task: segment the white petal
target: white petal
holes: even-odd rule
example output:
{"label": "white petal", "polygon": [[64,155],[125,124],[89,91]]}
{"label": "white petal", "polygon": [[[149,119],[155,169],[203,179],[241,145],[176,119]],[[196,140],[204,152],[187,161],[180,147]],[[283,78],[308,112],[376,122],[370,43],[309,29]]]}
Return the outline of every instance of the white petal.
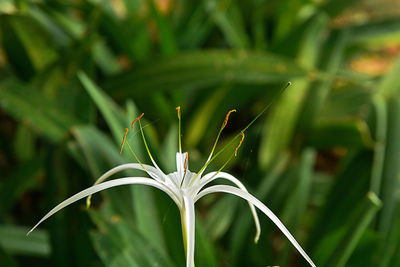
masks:
{"label": "white petal", "polygon": [[[102,183],[105,180],[109,177],[121,171],[131,169],[139,170],[144,171],[149,174],[149,176],[158,181],[162,183],[166,182],[166,175],[151,165],[135,163],[131,163],[129,164],[123,164],[113,168],[105,173],[100,177],[98,178],[94,184],[95,185]],[[87,207],[89,207],[91,202],[91,199],[92,195],[89,195],[87,199]]]}
{"label": "white petal", "polygon": [[[197,189],[196,194],[205,186],[209,183],[215,180],[220,178],[228,180],[235,184],[238,187],[242,190],[246,192],[248,192],[244,185],[236,178],[230,174],[223,172],[213,172],[208,174],[201,178],[199,187]],[[251,202],[248,202],[252,214],[254,219],[254,221],[256,228],[256,234],[254,240],[256,244],[258,242],[261,231],[261,229],[258,216],[254,206]]]}
{"label": "white petal", "polygon": [[194,202],[192,198],[190,197],[184,196],[184,214],[181,215],[185,217],[183,218],[182,223],[184,223],[183,227],[186,235],[186,266],[189,267],[194,267],[194,262],[195,240],[195,217]]}
{"label": "white petal", "polygon": [[143,166],[138,163],[130,163],[128,164],[123,164],[113,168],[108,171],[96,180],[95,184],[98,184],[102,182],[109,177],[121,171],[130,169],[134,169],[143,171],[147,171],[144,169],[145,167],[148,171],[149,175],[156,180],[164,182],[165,180],[166,175],[163,173],[159,171],[154,167],[150,165],[144,164],[143,165]]}
{"label": "white petal", "polygon": [[60,210],[69,205],[79,200],[97,192],[113,187],[130,184],[139,184],[151,186],[159,189],[163,191],[169,195],[181,209],[181,205],[177,197],[172,193],[170,189],[161,183],[152,179],[143,177],[125,177],[127,178],[122,178],[109,181],[90,187],[72,196],[59,204],[45,215],[28,233],[28,234],[32,232],[36,227],[48,218]]}
{"label": "white petal", "polygon": [[315,264],[313,262],[301,247],[296,240],[290,233],[287,229],[275,214],[259,200],[250,194],[232,186],[220,185],[215,185],[217,186],[212,186],[205,189],[200,192],[195,198],[195,202],[202,197],[206,195],[211,193],[222,192],[229,193],[240,197],[250,202],[259,209],[271,219],[289,240],[299,252],[307,261],[311,266],[315,267]]}
{"label": "white petal", "polygon": [[156,170],[158,170],[158,172],[162,174],[162,177],[165,177],[166,175],[159,167],[156,163],[154,159],[153,158],[149,152],[149,154],[150,158]]}

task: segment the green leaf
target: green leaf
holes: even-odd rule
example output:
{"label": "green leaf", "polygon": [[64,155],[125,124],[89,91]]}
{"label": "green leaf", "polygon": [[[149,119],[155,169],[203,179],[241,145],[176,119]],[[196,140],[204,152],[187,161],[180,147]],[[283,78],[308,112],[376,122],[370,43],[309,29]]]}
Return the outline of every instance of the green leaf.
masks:
{"label": "green leaf", "polygon": [[269,54],[244,51],[236,52],[234,51],[214,50],[205,51],[181,53],[178,55],[158,60],[117,77],[112,81],[106,84],[105,88],[111,91],[113,95],[119,98],[126,98],[134,92],[136,94],[147,94],[153,91],[160,90],[170,90],[180,88],[201,88],[209,86],[214,86],[223,82],[232,82],[252,84],[279,83],[286,83],[289,79],[293,79],[297,77],[302,77],[307,73],[291,61],[275,55]]}
{"label": "green leaf", "polygon": [[380,82],[377,90],[376,93],[381,95],[385,98],[387,99],[388,98],[395,97],[400,95],[400,78],[398,74],[400,70],[400,57],[398,57],[393,66],[390,72],[389,72],[382,78]]}
{"label": "green leaf", "polygon": [[365,122],[361,120],[343,120],[341,121],[326,121],[316,122],[314,127],[306,135],[306,144],[312,146],[319,148],[342,147],[352,147],[354,148],[361,147],[374,148],[374,142],[371,137],[369,129]]}
{"label": "green leaf", "polygon": [[359,1],[360,0],[332,0],[324,2],[324,3],[322,7],[324,11],[333,17],[338,15],[347,8],[350,7]]}
{"label": "green leaf", "polygon": [[[350,34],[350,31],[341,31],[332,37],[328,40],[333,40],[328,48],[330,52],[323,68],[325,72],[322,81],[318,82],[315,86],[311,87],[305,100],[304,107],[300,116],[299,127],[301,129],[310,127],[314,122],[315,118],[320,114],[322,107],[328,102],[328,96],[330,92],[341,65]],[[346,92],[346,96],[348,96],[348,92]],[[338,112],[335,110],[335,114]],[[354,105],[354,102],[351,104]]]}
{"label": "green leaf", "polygon": [[375,193],[379,198],[380,194],[383,175],[383,170],[385,159],[386,142],[387,130],[388,129],[387,124],[387,107],[386,102],[380,95],[376,95],[373,100],[373,106],[375,113],[375,138],[376,140],[374,148],[374,156],[371,174],[371,182],[370,191]]}
{"label": "green leaf", "polygon": [[95,245],[96,249],[106,266],[113,266],[117,267],[122,266],[131,266],[144,267],[163,266],[170,267],[175,266],[171,261],[166,258],[142,236],[138,231],[123,220],[116,217],[106,218],[97,213],[92,212],[91,216],[103,233],[96,233],[92,235],[93,242]]}
{"label": "green leaf", "polygon": [[34,130],[39,134],[47,138],[53,142],[57,142],[66,137],[70,127],[79,123],[79,121],[72,117],[67,113],[48,101],[46,99],[36,88],[30,88],[16,80],[12,79],[8,79],[0,82],[0,106],[16,119],[28,124],[30,128]]}
{"label": "green leaf", "polygon": [[[333,235],[349,220],[354,213],[358,204],[364,198],[369,189],[371,169],[372,153],[369,151],[364,151],[352,150],[352,152],[348,152],[346,156],[342,161],[338,172],[335,178],[335,182],[325,200],[324,205],[320,208],[312,226],[313,230],[309,238],[309,249],[314,255],[314,250],[322,252],[323,244],[321,244],[327,235]],[[324,242],[329,242],[325,240]]]}
{"label": "green leaf", "polygon": [[47,232],[39,229],[31,233],[27,238],[26,234],[29,230],[29,228],[25,227],[9,225],[0,225],[0,244],[4,249],[6,251],[11,254],[44,257],[48,257],[51,252],[51,248],[49,244],[49,237]]}
{"label": "green leaf", "polygon": [[167,253],[166,245],[165,241],[163,237],[163,232],[161,226],[161,221],[151,188],[141,187],[132,187],[132,199],[135,212],[136,221],[137,227],[141,234],[148,240],[149,240],[153,247],[156,249],[166,257]]}
{"label": "green leaf", "polygon": [[208,36],[215,26],[212,20],[209,16],[204,5],[193,5],[193,11],[188,11],[191,12],[187,15],[187,19],[182,24],[181,34],[177,35],[177,37],[180,47],[187,49],[193,49],[197,48],[206,42]]}
{"label": "green leaf", "polygon": [[[305,98],[311,82],[308,78],[303,77],[301,78],[293,78],[292,85],[287,89],[273,106],[269,115],[267,121],[259,150],[259,162],[262,168],[268,168],[272,166],[276,157],[283,153],[286,149],[293,136],[301,110],[306,99]],[[314,23],[310,24],[301,42],[300,48],[298,55],[298,60],[302,66],[308,69],[313,69],[317,62],[321,47],[321,43],[320,39],[323,35],[327,24],[327,19],[323,16],[314,17]]]}
{"label": "green leaf", "polygon": [[50,36],[36,20],[29,16],[21,15],[2,15],[0,18],[0,28],[2,32],[2,45],[9,60],[16,72],[20,74],[23,78],[27,79],[31,78],[32,74],[37,71],[42,70],[51,63],[55,61],[58,57],[54,44]]}
{"label": "green leaf", "polygon": [[226,95],[228,91],[229,87],[224,87],[219,89],[215,91],[215,93],[210,96],[208,100],[204,101],[202,104],[192,117],[189,125],[186,129],[191,129],[185,138],[185,143],[190,147],[195,147],[204,135],[208,129],[209,124],[216,109],[221,104],[222,100]]}
{"label": "green leaf", "polygon": [[158,32],[160,36],[160,42],[161,50],[163,55],[170,55],[174,54],[177,50],[176,41],[168,22],[160,13],[157,8],[154,2],[154,0],[146,0],[150,11],[151,17],[156,21],[157,25]]}
{"label": "green leaf", "polygon": [[22,161],[27,160],[28,160],[33,157],[34,153],[34,150],[35,136],[23,123],[19,124],[17,129],[14,144],[14,151],[17,158]]}
{"label": "green leaf", "polygon": [[398,196],[395,201],[396,203],[396,210],[394,213],[395,218],[391,222],[389,231],[390,235],[382,242],[381,246],[377,253],[375,253],[375,257],[374,262],[378,265],[384,267],[395,266],[395,261],[399,262],[399,256],[397,252],[400,248],[400,229],[399,225],[400,221],[400,200]]}
{"label": "green leaf", "polygon": [[398,137],[400,133],[400,120],[398,115],[400,111],[400,78],[398,74],[400,70],[400,56],[390,72],[382,78],[378,89],[377,94],[386,100],[387,110],[387,120],[386,141],[386,147],[385,151],[381,190],[381,197],[384,204],[380,215],[378,228],[380,233],[384,236],[385,240],[390,237],[390,226],[395,217],[397,189],[400,184],[398,177],[398,173],[400,172],[400,165],[397,163],[400,156],[400,141]]}
{"label": "green leaf", "polygon": [[[233,262],[240,262],[240,258],[242,254],[249,242],[253,243],[253,239],[250,237],[254,234],[252,230],[254,226],[251,215],[249,213],[248,216],[239,216],[235,222],[233,226],[233,232],[230,239],[230,246],[229,255]],[[268,172],[262,176],[262,180],[258,185],[255,195],[261,200],[265,201],[272,193],[277,183],[279,183],[283,173],[288,166],[289,160],[289,154],[285,154],[278,159],[278,163]],[[249,207],[244,207],[240,209],[239,214],[243,214]],[[265,232],[265,229],[261,230]]]}
{"label": "green leaf", "polygon": [[[314,150],[310,149],[305,149],[301,155],[298,171],[298,178],[294,187],[293,192],[289,195],[284,209],[281,218],[287,228],[291,231],[297,233],[293,231],[299,231],[299,226],[302,216],[306,213],[308,201],[310,195],[312,183],[313,169],[315,162],[316,154]],[[287,265],[289,260],[290,250],[291,252],[291,247],[286,241],[285,247],[282,254],[283,262]],[[294,202],[297,205],[293,205]]]}
{"label": "green leaf", "polygon": [[389,18],[384,20],[376,21],[370,21],[357,26],[350,27],[351,31],[351,40],[358,43],[358,42],[370,44],[376,44],[387,45],[388,41],[395,40],[399,40],[400,36],[399,37],[400,21],[398,18]]}
{"label": "green leaf", "polygon": [[208,236],[203,226],[199,220],[196,220],[196,251],[195,262],[196,260],[198,266],[205,266],[216,267],[218,266],[218,262],[215,253],[215,249],[211,242],[210,241]]}
{"label": "green leaf", "polygon": [[400,183],[399,179],[400,167],[398,163],[398,159],[400,156],[400,141],[398,137],[400,134],[400,119],[398,115],[400,112],[400,94],[395,98],[388,100],[388,126],[386,140],[385,162],[383,168],[381,194],[384,205],[381,214],[379,224],[379,230],[385,239],[390,237],[390,226],[395,217],[395,213],[397,202],[396,200]]}
{"label": "green leaf", "polygon": [[277,23],[276,28],[274,34],[275,39],[279,40],[283,38],[289,34],[298,22],[299,12],[303,5],[301,0],[284,0],[277,3],[276,14],[277,18],[276,19]]}
{"label": "green leaf", "polygon": [[0,262],[6,266],[11,267],[18,267],[19,265],[17,263],[13,258],[13,257],[3,250],[2,246],[0,246]]}
{"label": "green leaf", "polygon": [[165,173],[170,173],[175,171],[176,169],[176,154],[178,146],[178,129],[177,125],[173,125],[169,130],[166,136],[160,152],[160,156],[159,157],[160,159]]}
{"label": "green leaf", "polygon": [[36,188],[38,186],[37,182],[37,178],[41,175],[43,175],[43,159],[39,157],[35,158],[32,158],[18,165],[19,166],[7,176],[3,182],[0,187],[0,214],[7,215],[9,211],[13,206],[21,197],[26,191]]}
{"label": "green leaf", "polygon": [[231,225],[234,220],[234,216],[237,215],[235,212],[237,208],[237,203],[236,199],[231,196],[223,196],[217,201],[213,203],[212,202],[212,206],[208,212],[206,217],[204,221],[204,226],[206,230],[208,237],[212,240],[216,240],[225,234]]}
{"label": "green leaf", "polygon": [[[323,265],[328,264],[328,266],[332,266],[344,267],[356,247],[362,236],[362,235],[372,221],[375,215],[379,209],[382,205],[382,204],[378,197],[373,193],[369,192],[365,198],[357,205],[357,209],[355,210],[351,220],[339,230],[342,231],[343,235],[339,242],[337,243],[330,242],[329,246],[336,247],[332,252],[330,257],[325,264],[321,263],[319,264]],[[323,249],[328,250],[326,246]],[[322,243],[321,246],[322,249]]]}
{"label": "green leaf", "polygon": [[90,96],[93,100],[105,119],[113,135],[114,139],[119,142],[122,137],[123,129],[129,126],[125,117],[122,111],[115,103],[112,99],[103,92],[102,93],[101,89],[82,71],[78,73],[78,77],[82,84]]}
{"label": "green leaf", "polygon": [[235,2],[231,1],[220,1],[208,0],[206,4],[207,9],[213,19],[215,23],[224,35],[227,41],[231,47],[238,49],[244,49],[249,47],[249,42],[248,37],[246,33],[242,15],[238,6]]}

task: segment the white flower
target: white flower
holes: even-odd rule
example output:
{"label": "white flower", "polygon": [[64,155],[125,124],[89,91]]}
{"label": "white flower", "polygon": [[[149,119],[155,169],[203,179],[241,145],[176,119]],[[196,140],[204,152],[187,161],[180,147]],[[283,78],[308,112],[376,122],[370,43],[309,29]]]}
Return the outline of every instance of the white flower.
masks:
{"label": "white flower", "polygon": [[[34,230],[38,225],[58,211],[71,204],[83,198],[88,197],[87,201],[88,207],[90,204],[90,199],[91,195],[100,191],[116,186],[132,184],[139,184],[151,186],[159,189],[165,192],[176,204],[180,210],[182,226],[186,255],[186,267],[194,267],[195,235],[195,203],[204,196],[213,193],[222,192],[232,194],[247,200],[253,216],[256,228],[255,242],[257,242],[260,235],[260,228],[259,219],[256,212],[255,207],[259,209],[272,220],[311,266],[315,265],[288,230],[273,212],[259,200],[249,193],[244,186],[238,179],[231,175],[221,171],[226,164],[218,171],[202,175],[209,164],[222,150],[214,156],[213,155],[218,139],[228,120],[230,113],[236,111],[233,110],[228,113],[224,122],[220,130],[211,153],[207,161],[201,170],[196,173],[190,171],[188,167],[188,153],[182,153],[181,149],[180,118],[180,109],[178,106],[179,130],[179,152],[176,153],[176,163],[177,171],[166,175],[158,166],[151,155],[146,142],[140,122],[142,115],[133,121],[132,126],[132,131],[134,122],[139,121],[140,128],[145,145],[154,166],[143,164],[139,161],[136,155],[128,143],[129,148],[139,163],[124,164],[116,167],[103,174],[96,182],[94,186],[88,188],[76,194],[59,204],[49,212],[30,230],[28,234]],[[109,181],[103,181],[107,178],[121,171],[130,169],[141,170],[146,172],[151,177],[129,177],[121,178]],[[232,183],[234,186],[224,185],[215,185],[207,187],[208,184],[219,179],[224,179]],[[243,132],[251,125],[248,125],[240,134],[242,138],[235,151],[235,155],[244,137]],[[128,129],[126,130],[121,148],[123,148]]]}

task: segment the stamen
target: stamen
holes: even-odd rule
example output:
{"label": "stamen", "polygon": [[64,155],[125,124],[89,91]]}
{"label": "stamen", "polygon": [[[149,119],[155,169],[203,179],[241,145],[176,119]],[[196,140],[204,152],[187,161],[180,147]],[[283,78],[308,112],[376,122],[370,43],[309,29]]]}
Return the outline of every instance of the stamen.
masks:
{"label": "stamen", "polygon": [[129,130],[128,128],[125,128],[125,133],[123,137],[122,146],[121,144],[120,154],[122,154],[122,152],[126,138],[126,136]]}
{"label": "stamen", "polygon": [[153,158],[147,143],[143,130],[143,128],[141,124],[140,119],[138,121],[142,137],[145,147],[146,150],[155,168],[159,170],[162,173],[161,169],[158,166],[154,160],[154,158]]}
{"label": "stamen", "polygon": [[131,125],[132,130],[133,132],[133,127],[135,122],[141,119],[144,114],[143,112],[140,116],[133,120],[133,121]]}
{"label": "stamen", "polygon": [[180,106],[176,107],[178,119],[178,123],[179,127],[178,125],[179,131],[178,129],[179,138],[178,136],[179,146],[179,152],[182,153],[181,135],[181,117]]}
{"label": "stamen", "polygon": [[188,155],[188,153],[184,153],[186,154],[184,165],[184,171],[186,174],[187,169]]}
{"label": "stamen", "polygon": [[236,112],[236,109],[232,109],[234,110],[230,110],[227,114],[223,125],[221,129],[221,131],[224,129],[227,124],[229,117],[231,113]]}
{"label": "stamen", "polygon": [[194,178],[192,183],[196,180],[198,176],[202,174],[202,173],[208,165],[213,158],[213,154],[214,152],[220,136],[223,130],[227,124],[229,117],[231,113],[236,112],[236,109],[233,109],[229,111],[226,116],[224,122],[221,127],[219,131],[213,146],[209,156],[205,164],[204,165]]}
{"label": "stamen", "polygon": [[[241,135],[243,140],[244,133],[259,117],[265,113],[268,108],[272,105],[285,90],[287,88],[293,83],[289,82],[288,82],[285,87],[282,87],[280,91],[276,94],[274,95],[272,99],[256,117],[249,123],[248,123],[246,127],[242,129],[242,131],[233,138],[220,150],[213,156],[213,153],[220,134],[222,130],[220,130],[219,135],[218,133],[217,139],[212,150],[210,155],[207,161],[204,165],[196,175],[194,179],[192,181],[192,185],[196,179],[200,176],[209,164],[218,156],[224,151]],[[243,141],[242,139],[241,142]]]}
{"label": "stamen", "polygon": [[187,171],[188,155],[187,151],[185,154],[184,168],[184,172],[180,186],[181,188],[183,184],[183,182],[184,182]]}
{"label": "stamen", "polygon": [[220,136],[222,132],[222,131],[225,127],[227,124],[229,117],[231,113],[236,112],[236,109],[232,109],[234,110],[230,110],[227,114],[225,118],[225,120],[217,136],[212,149],[210,154],[208,160],[210,160],[214,152]]}
{"label": "stamen", "polygon": [[243,132],[243,130],[241,133],[242,137],[239,143],[239,144],[235,149],[235,158],[237,155],[237,151],[241,145],[243,141],[245,136]]}
{"label": "stamen", "polygon": [[[147,174],[151,177],[153,177],[152,176],[148,170],[142,163],[139,159],[135,152],[133,150],[129,143],[126,139],[126,136],[129,130],[128,128],[125,128],[125,133],[124,135],[120,153],[121,154],[125,141],[130,151],[136,160]],[[92,194],[91,194],[87,197],[86,202],[86,208],[89,209],[91,205],[91,202]],[[103,182],[103,179],[99,179],[93,184],[95,185],[99,184]]]}

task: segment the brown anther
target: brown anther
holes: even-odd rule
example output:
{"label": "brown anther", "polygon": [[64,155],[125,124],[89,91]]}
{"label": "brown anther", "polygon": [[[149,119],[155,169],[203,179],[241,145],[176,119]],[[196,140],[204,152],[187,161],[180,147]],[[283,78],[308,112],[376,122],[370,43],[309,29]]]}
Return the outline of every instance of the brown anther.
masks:
{"label": "brown anther", "polygon": [[121,147],[120,154],[122,154],[123,147],[126,139],[126,136],[129,130],[128,128],[125,128],[125,134],[124,134],[122,143]]}
{"label": "brown anther", "polygon": [[221,129],[221,130],[224,129],[227,124],[229,117],[231,113],[236,112],[236,110],[234,109],[232,110],[230,110],[227,114],[223,125]]}
{"label": "brown anther", "polygon": [[177,107],[176,107],[178,119],[180,119],[180,106],[179,106]]}
{"label": "brown anther", "polygon": [[239,144],[235,149],[235,158],[237,155],[237,151],[241,145],[243,141],[245,136],[243,132],[241,132],[242,137],[239,143]]}
{"label": "brown anther", "polygon": [[133,127],[135,122],[142,118],[142,117],[144,114],[143,112],[140,116],[133,120],[133,121],[131,125],[132,130],[133,132]]}
{"label": "brown anther", "polygon": [[188,153],[184,153],[186,154],[184,165],[184,172],[188,171],[187,170],[188,157]]}

